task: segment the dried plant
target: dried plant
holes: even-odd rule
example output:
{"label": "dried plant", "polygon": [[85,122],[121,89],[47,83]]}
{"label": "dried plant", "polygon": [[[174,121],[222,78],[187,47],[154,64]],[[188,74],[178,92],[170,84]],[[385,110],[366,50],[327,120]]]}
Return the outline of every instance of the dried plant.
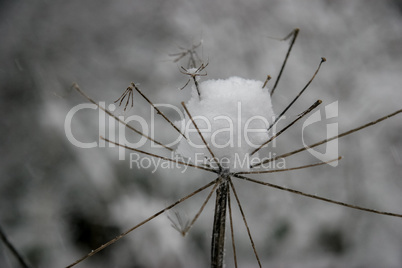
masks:
{"label": "dried plant", "polygon": [[188,59],[187,68],[195,68],[197,64],[197,61],[201,61],[201,60],[196,50],[202,45],[202,42],[197,43],[199,44],[193,45],[192,44],[191,48],[186,48],[179,46],[179,49],[183,51],[177,53],[169,54],[169,56],[174,57],[175,57],[174,62],[178,62],[179,61],[183,58],[187,56],[188,56]]}
{"label": "dried plant", "polygon": [[[353,133],[383,121],[402,112],[402,109],[394,112],[368,123],[334,136],[284,154],[266,159],[254,164],[250,165],[248,169],[239,171],[232,170],[223,164],[204,136],[192,114],[191,109],[182,101],[183,109],[197,132],[207,151],[209,162],[205,165],[200,165],[193,163],[181,161],[124,145],[104,137],[100,138],[110,143],[146,155],[198,169],[216,174],[217,178],[159,211],[150,217],[104,244],[67,267],[72,267],[90,257],[119,240],[134,230],[173,208],[184,201],[206,189],[212,188],[192,220],[184,220],[178,212],[173,212],[173,216],[168,216],[174,228],[184,236],[189,231],[201,214],[214,192],[216,192],[215,211],[213,222],[213,229],[211,247],[211,267],[224,267],[226,217],[228,213],[229,217],[231,238],[235,266],[238,267],[233,222],[231,195],[235,199],[243,221],[258,265],[263,267],[246,218],[246,214],[238,195],[238,191],[232,181],[238,179],[269,187],[338,205],[368,212],[395,217],[402,217],[400,214],[367,208],[307,193],[290,188],[251,178],[244,175],[272,173],[309,168],[339,161],[342,157],[296,167],[277,169],[268,169],[262,166],[270,162],[288,157]],[[192,80],[200,99],[202,95],[200,86],[197,81],[200,76],[206,76],[206,72],[202,73],[209,64],[202,64],[196,69],[196,59],[198,55],[193,51],[200,45],[196,45],[189,49],[171,56],[176,56],[175,63],[188,55],[190,69],[182,67],[180,71],[190,77],[185,86]],[[317,100],[311,106],[301,113],[293,121],[276,133],[272,133],[270,137],[250,154],[254,155],[259,151],[320,105],[322,100]],[[121,103],[128,94],[128,100],[133,97],[133,88],[184,138],[189,138],[178,128],[142,93],[138,86],[133,83],[119,99]],[[276,124],[309,86],[316,76],[321,66],[326,59],[322,58],[315,72],[309,81],[290,103],[272,122],[266,132],[272,131]],[[291,43],[282,66],[278,75],[274,86],[269,94],[273,95],[280,79],[300,29],[296,29],[282,40],[292,38]],[[167,150],[173,149],[168,147],[126,124],[128,128],[152,141],[157,143]],[[73,87],[92,103],[96,103],[81,90],[75,83]],[[99,108],[103,110],[118,121],[119,119],[110,112],[97,104]],[[271,77],[267,77],[261,88],[264,88]]]}
{"label": "dried plant", "polygon": [[119,106],[121,106],[122,103],[125,98],[127,97],[126,104],[124,108],[124,111],[126,111],[126,109],[131,99],[131,107],[133,107],[133,101],[134,103],[133,96],[133,88],[129,86],[125,91],[114,103],[115,103],[119,102]]}
{"label": "dried plant", "polygon": [[182,66],[180,72],[183,74],[190,76],[190,77],[183,87],[180,88],[181,90],[185,88],[189,83],[191,80],[192,79],[196,88],[198,95],[201,98],[198,81],[199,77],[203,76],[207,76],[207,73],[201,73],[208,65],[208,63],[205,64],[205,66],[203,62],[200,66],[201,67],[195,68],[187,69]]}

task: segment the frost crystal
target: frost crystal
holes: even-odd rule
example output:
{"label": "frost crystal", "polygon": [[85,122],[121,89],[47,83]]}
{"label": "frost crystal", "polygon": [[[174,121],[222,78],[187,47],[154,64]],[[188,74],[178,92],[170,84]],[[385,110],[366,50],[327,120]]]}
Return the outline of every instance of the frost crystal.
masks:
{"label": "frost crystal", "polygon": [[[274,113],[272,107],[270,95],[267,89],[262,88],[263,83],[261,81],[249,80],[238,77],[231,77],[225,80],[211,80],[205,81],[199,84],[200,92],[201,96],[199,97],[195,88],[192,91],[192,98],[185,104],[211,150],[219,161],[222,167],[235,171],[248,169],[251,160],[250,153],[269,138],[267,129],[274,119]],[[206,148],[190,118],[186,114],[184,119],[180,123],[185,129],[185,134],[188,139],[182,139],[180,142],[176,152],[181,155],[188,158],[195,164],[208,164],[212,166],[216,166],[211,155]],[[258,157],[257,153],[252,157]]]}

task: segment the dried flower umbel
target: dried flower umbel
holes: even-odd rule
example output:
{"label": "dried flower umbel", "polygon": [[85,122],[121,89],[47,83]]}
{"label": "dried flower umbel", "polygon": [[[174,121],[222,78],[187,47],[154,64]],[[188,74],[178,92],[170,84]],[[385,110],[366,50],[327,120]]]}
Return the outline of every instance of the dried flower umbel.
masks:
{"label": "dried flower umbel", "polygon": [[[232,217],[231,195],[233,193],[247,231],[258,265],[262,266],[260,258],[235,187],[232,180],[239,179],[270,187],[339,205],[378,214],[402,218],[401,214],[375,210],[341,202],[255,179],[250,178],[244,175],[253,174],[273,173],[306,168],[322,165],[340,160],[340,157],[325,161],[296,167],[276,169],[265,168],[264,164],[296,154],[350,134],[383,121],[402,112],[402,109],[361,126],[301,148],[281,155],[262,160],[239,170],[235,168],[229,163],[223,162],[224,157],[231,153],[237,153],[247,156],[257,156],[260,150],[321,104],[321,100],[317,100],[294,120],[282,129],[276,133],[272,133],[272,128],[308,87],[314,79],[326,58],[322,58],[316,71],[312,77],[286,108],[277,116],[267,120],[266,133],[254,136],[254,142],[258,141],[260,146],[243,148],[237,148],[236,152],[220,148],[214,144],[213,135],[203,133],[204,125],[194,118],[211,113],[211,107],[214,103],[213,99],[207,99],[212,85],[217,91],[230,89],[234,91],[228,97],[236,101],[256,93],[257,98],[248,103],[247,110],[253,111],[253,104],[260,99],[270,107],[270,96],[274,93],[284,69],[291,50],[300,30],[295,28],[284,40],[292,38],[291,44],[273,88],[270,92],[265,88],[270,76],[263,82],[247,80],[239,78],[230,78],[226,80],[208,81],[198,83],[199,76],[204,76],[203,70],[208,66],[202,63],[196,68],[196,55],[195,50],[198,46],[194,46],[190,49],[176,55],[176,61],[187,56],[191,57],[188,69],[182,67],[181,72],[193,79],[194,85],[192,98],[186,103],[181,102],[186,115],[185,121],[191,123],[196,130],[191,137],[173,124],[141,91],[133,82],[120,99],[120,105],[128,93],[128,100],[133,97],[132,93],[134,89],[183,137],[176,152],[190,158],[194,152],[201,152],[209,162],[200,165],[196,162],[184,162],[154,154],[118,143],[105,137],[100,137],[108,142],[139,153],[203,170],[216,174],[217,178],[200,188],[161,210],[145,220],[68,266],[72,267],[119,240],[129,233],[198,193],[210,187],[210,192],[193,219],[189,221],[184,221],[176,214],[178,221],[174,226],[183,236],[188,232],[201,214],[214,192],[216,192],[216,198],[211,249],[211,267],[223,267],[224,261],[226,217],[229,213],[231,238],[235,265],[237,267],[237,259]],[[74,88],[90,101],[120,122],[120,119],[88,97],[75,83]],[[145,135],[140,131],[126,124],[131,130],[160,145],[165,149],[172,151],[173,149]],[[203,147],[197,150],[185,145],[195,138]],[[222,102],[222,98],[218,98],[222,109],[229,105]],[[267,109],[262,115],[269,116],[272,110]],[[223,128],[227,126],[216,124],[211,128]],[[219,113],[220,109],[213,109],[212,113]],[[241,91],[247,88],[247,94]],[[232,112],[226,111],[229,116]]]}

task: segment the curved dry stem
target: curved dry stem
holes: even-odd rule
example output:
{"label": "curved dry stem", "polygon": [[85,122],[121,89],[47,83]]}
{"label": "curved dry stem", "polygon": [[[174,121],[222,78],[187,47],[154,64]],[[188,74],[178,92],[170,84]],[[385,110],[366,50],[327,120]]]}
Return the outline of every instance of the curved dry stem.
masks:
{"label": "curved dry stem", "polygon": [[274,121],[269,127],[267,130],[269,131],[279,120],[287,111],[297,100],[308,87],[314,79],[319,71],[321,67],[322,63],[326,61],[326,58],[322,57],[320,62],[313,76],[312,77],[305,86],[299,93],[292,101],[281,113]]}
{"label": "curved dry stem", "polygon": [[365,128],[376,124],[387,119],[396,115],[402,112],[402,109],[401,109],[394,112],[376,120],[368,123],[364,125],[358,127],[342,133],[336,136],[326,139],[323,140],[314,144],[304,147],[301,148],[294,151],[283,154],[266,160],[256,164],[250,166],[250,168],[254,168],[263,164],[265,164],[278,159],[287,157],[306,150],[326,143],[335,139],[340,138],[358,131]]}
{"label": "curved dry stem", "polygon": [[260,268],[261,267],[262,267],[258,254],[256,250],[254,242],[252,237],[251,234],[246,218],[239,199],[236,191],[232,181],[229,178],[229,182],[233,191],[234,195],[240,210],[243,220],[245,224],[250,241],[256,258]]}
{"label": "curved dry stem", "polygon": [[233,225],[232,210],[231,206],[230,191],[230,186],[228,189],[228,207],[229,211],[230,227],[231,233],[232,247],[234,256],[234,260],[235,268],[237,268],[238,267],[237,262],[237,257],[235,244],[234,231]]}
{"label": "curved dry stem", "polygon": [[266,145],[276,138],[284,132],[302,118],[309,113],[323,102],[321,100],[317,100],[316,102],[301,114],[293,121],[280,131],[265,142],[259,147],[252,152],[251,155],[255,154],[257,152],[261,149]]}
{"label": "curved dry stem", "polygon": [[202,134],[194,120],[186,106],[184,102],[181,102],[181,103],[184,108],[184,109],[188,115],[196,129],[203,142],[211,155],[213,159],[216,163],[218,166],[219,170],[222,170],[222,167],[217,159],[210,148]]}
{"label": "curved dry stem", "polygon": [[75,89],[85,98],[89,101],[94,104],[100,109],[120,123],[124,125],[124,126],[138,134],[155,143],[170,151],[173,151],[173,149],[161,143],[146,135],[140,131],[131,126],[116,116],[108,110],[105,108],[104,108],[97,103],[87,95],[79,88],[78,84],[75,83],[71,86]]}
{"label": "curved dry stem", "polygon": [[131,87],[128,87],[125,91],[114,103],[118,102],[120,100],[119,106],[121,106],[122,103],[127,96],[126,106],[125,104],[124,111],[125,111],[131,99],[131,107],[133,107],[133,101],[134,103],[133,95],[133,91]]}
{"label": "curved dry stem", "polygon": [[346,203],[322,197],[319,196],[306,193],[296,190],[290,188],[284,187],[270,183],[257,180],[253,179],[243,176],[235,174],[233,176],[237,178],[245,180],[256,183],[258,184],[267,186],[285,191],[300,195],[327,202],[355,209],[369,212],[378,214],[391,216],[396,217],[401,217],[402,219],[402,214],[393,213],[371,209],[353,205]]}
{"label": "curved dry stem", "polygon": [[266,170],[258,171],[240,172],[235,173],[234,175],[239,174],[259,174],[272,173],[288,171],[296,170],[313,167],[322,165],[330,163],[341,160],[342,158],[340,155],[338,158],[323,162],[301,166],[290,168],[284,169]]}
{"label": "curved dry stem", "polygon": [[[210,199],[215,190],[219,184],[217,181],[214,186],[211,190],[209,194],[203,203],[200,209],[197,213],[194,218],[191,222],[181,233],[184,237],[185,236],[194,224],[198,218],[200,216],[206,205]],[[219,179],[218,177],[217,180]]]}
{"label": "curved dry stem", "polygon": [[180,199],[174,203],[167,207],[154,214],[154,215],[145,220],[121,234],[96,249],[90,252],[90,253],[71,264],[66,267],[67,268],[73,267],[86,259],[94,255],[105,248],[116,242],[131,232],[150,221],[166,211],[174,207],[179,204],[198,193],[204,190],[212,185],[217,183],[218,179],[215,179],[215,180],[198,189],[190,194]]}
{"label": "curved dry stem", "polygon": [[123,148],[137,152],[141,153],[164,160],[179,164],[196,168],[204,170],[215,173],[219,173],[217,171],[212,169],[200,166],[199,166],[189,163],[184,162],[169,158],[161,156],[147,152],[131,147],[115,142],[101,136],[100,138],[112,144],[114,144]]}
{"label": "curved dry stem", "polygon": [[178,129],[176,125],[174,125],[172,121],[169,119],[155,106],[142,92],[134,83],[131,83],[131,85],[146,101],[154,108],[157,113],[158,114],[162,116],[175,130],[187,140],[187,137]]}
{"label": "curved dry stem", "polygon": [[293,38],[290,45],[283,63],[273,88],[270,94],[272,96],[278,84],[281,77],[286,64],[289,57],[291,51],[295,42],[297,37],[300,30],[301,29],[297,28],[293,30],[289,35],[282,39],[282,41],[286,40],[292,36],[293,34]]}

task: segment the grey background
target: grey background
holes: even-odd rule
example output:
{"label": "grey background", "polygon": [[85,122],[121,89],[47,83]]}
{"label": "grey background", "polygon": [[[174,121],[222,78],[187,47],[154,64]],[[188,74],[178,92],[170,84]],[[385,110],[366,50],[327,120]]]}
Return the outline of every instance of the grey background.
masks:
{"label": "grey background", "polygon": [[[0,78],[1,96],[0,223],[9,238],[34,267],[63,267],[184,195],[214,179],[213,175],[190,169],[184,174],[179,170],[130,169],[129,161],[119,161],[116,148],[80,149],[69,143],[64,132],[64,119],[71,108],[86,101],[69,87],[76,81],[93,99],[110,103],[117,99],[131,81],[141,84],[143,91],[157,103],[169,103],[177,106],[188,97],[188,90],[178,90],[187,80],[177,69],[186,62],[173,63],[169,54],[179,52],[178,46],[188,47],[203,40],[199,53],[205,61],[209,60],[208,78],[227,78],[233,75],[254,79],[264,80],[267,74],[277,75],[289,43],[272,40],[268,36],[283,37],[298,26],[301,31],[273,101],[275,112],[279,113],[310,78],[323,55],[328,59],[315,81],[288,114],[295,116],[319,98],[326,104],[339,100],[339,127],[342,132],[401,108],[402,92],[402,22],[400,1],[265,1],[259,0],[183,1],[179,0],[157,1],[24,1],[0,2]],[[235,180],[263,267],[402,267],[402,224],[400,219],[358,211]],[[400,116],[339,140],[339,152],[345,157],[336,168],[325,166],[310,169],[259,177],[271,182],[329,198],[375,209],[401,213],[402,121]],[[173,229],[165,213],[77,267],[208,267],[213,209],[211,200],[197,223],[184,239]],[[89,110],[78,113],[73,122],[73,133],[82,141],[98,140],[98,112]],[[244,226],[237,209],[234,213],[239,267],[257,267]],[[279,139],[276,149],[279,153],[299,148],[301,144],[300,125]],[[184,217],[191,219],[207,196],[204,192],[175,209]],[[116,114],[149,116],[149,106],[136,94],[134,108],[125,113],[120,108]],[[14,258],[4,245],[0,243],[0,267],[19,267]],[[174,133],[164,121],[156,121],[158,139],[168,141]],[[289,167],[318,161],[306,152],[288,159]],[[325,138],[325,124],[310,129],[307,139],[313,142]],[[233,267],[232,250],[227,236],[226,267]]]}

